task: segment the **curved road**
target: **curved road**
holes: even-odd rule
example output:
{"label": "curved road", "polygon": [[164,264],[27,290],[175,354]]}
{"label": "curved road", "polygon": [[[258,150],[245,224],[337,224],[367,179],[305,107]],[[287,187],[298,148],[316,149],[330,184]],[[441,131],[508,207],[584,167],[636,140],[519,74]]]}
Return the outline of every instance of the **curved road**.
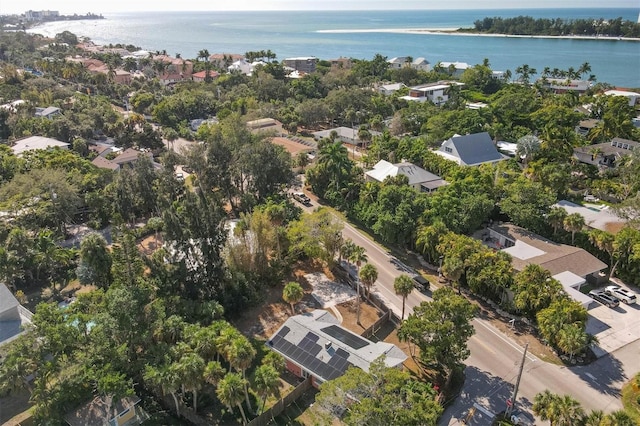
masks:
{"label": "curved road", "polygon": [[[582,403],[586,411],[597,409],[609,412],[622,408],[619,393],[621,386],[640,369],[640,340],[601,358],[590,366],[569,368],[543,362],[528,353],[516,403],[516,409],[522,412],[522,418],[532,424],[543,424],[532,417],[531,406],[535,395],[547,389],[559,394],[569,394]],[[439,423],[443,425],[463,424],[461,420],[474,405],[479,406],[468,425],[491,425],[489,416],[504,410],[513,388],[524,349],[486,321],[476,317],[473,323],[476,333],[469,341],[471,355],[464,363],[468,366],[465,370],[466,380],[461,394],[446,410]],[[400,317],[402,309],[402,298],[396,295],[393,289],[394,279],[405,272],[391,262],[392,257],[388,250],[373,241],[349,224],[344,223],[343,239],[350,239],[356,244],[365,248],[369,262],[378,268],[379,277],[372,290]],[[415,289],[406,300],[405,316],[411,315],[414,307],[430,299]],[[315,206],[305,206],[305,211],[312,211]]]}

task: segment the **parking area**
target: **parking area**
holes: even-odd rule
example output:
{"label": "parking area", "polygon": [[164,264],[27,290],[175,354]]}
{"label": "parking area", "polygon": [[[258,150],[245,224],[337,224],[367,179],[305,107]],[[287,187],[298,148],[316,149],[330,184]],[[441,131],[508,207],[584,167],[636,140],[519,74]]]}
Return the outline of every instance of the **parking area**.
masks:
{"label": "parking area", "polygon": [[[637,303],[628,305],[621,302],[616,308],[611,308],[594,301],[590,306],[588,311],[589,315],[586,330],[587,332],[596,336],[599,342],[598,344],[593,346],[596,356],[601,357],[622,347],[636,340],[640,339],[640,304]],[[604,290],[604,285],[598,290]],[[622,287],[629,289],[623,285]]]}

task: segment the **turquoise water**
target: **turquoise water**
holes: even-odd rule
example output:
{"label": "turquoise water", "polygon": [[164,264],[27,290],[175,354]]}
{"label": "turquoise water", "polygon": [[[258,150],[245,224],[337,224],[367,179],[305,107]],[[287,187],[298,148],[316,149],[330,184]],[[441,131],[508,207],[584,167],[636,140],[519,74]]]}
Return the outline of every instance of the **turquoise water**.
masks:
{"label": "turquoise water", "polygon": [[[489,59],[493,69],[499,70],[514,69],[524,63],[541,71],[545,67],[565,69],[589,62],[598,81],[626,87],[640,87],[640,42],[613,40],[580,40],[458,36],[392,33],[374,30],[395,29],[441,28],[472,27],[474,21],[489,16],[511,17],[521,15],[543,18],[588,19],[623,17],[636,22],[640,9],[507,9],[503,10],[453,10],[387,11],[318,11],[258,12],[167,12],[107,14],[105,20],[89,21],[52,22],[33,30],[50,35],[66,30],[89,37],[98,43],[130,43],[149,50],[166,50],[170,54],[181,53],[183,57],[194,58],[199,50],[206,49],[211,53],[223,52],[242,53],[251,50],[273,50],[280,59],[290,56],[316,56],[325,60],[341,56],[370,59],[377,53],[390,57],[399,56],[426,57],[433,65],[439,61],[459,61],[471,64],[481,63],[484,58]],[[370,30],[367,32],[349,32],[349,30]]]}

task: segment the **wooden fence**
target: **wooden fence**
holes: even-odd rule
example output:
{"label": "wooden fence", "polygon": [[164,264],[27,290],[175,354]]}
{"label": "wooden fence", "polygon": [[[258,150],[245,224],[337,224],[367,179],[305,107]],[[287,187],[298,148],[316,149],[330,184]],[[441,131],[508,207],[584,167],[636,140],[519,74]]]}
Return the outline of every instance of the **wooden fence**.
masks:
{"label": "wooden fence", "polygon": [[248,426],[265,426],[271,423],[274,418],[282,413],[286,408],[288,406],[296,400],[312,387],[312,378],[309,377],[297,386],[288,394],[277,402],[269,409],[248,423]]}
{"label": "wooden fence", "polygon": [[387,310],[375,323],[361,333],[361,336],[368,339],[376,333],[385,324],[390,320],[392,314],[391,310]]}

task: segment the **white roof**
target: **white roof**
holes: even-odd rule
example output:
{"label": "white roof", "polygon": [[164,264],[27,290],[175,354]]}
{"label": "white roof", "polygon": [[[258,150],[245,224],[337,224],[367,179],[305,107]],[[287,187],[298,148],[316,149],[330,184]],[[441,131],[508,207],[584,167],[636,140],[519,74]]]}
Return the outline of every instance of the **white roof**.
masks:
{"label": "white roof", "polygon": [[20,155],[25,152],[28,151],[43,149],[47,149],[56,147],[65,148],[69,146],[69,143],[61,142],[57,140],[50,138],[39,136],[32,136],[20,140],[16,142],[12,149],[15,155]]}
{"label": "white roof", "polygon": [[555,275],[552,277],[561,283],[565,291],[571,298],[580,303],[586,308],[593,300],[588,296],[577,290],[582,284],[586,283],[586,279],[583,278],[569,271],[566,271]]}
{"label": "white roof", "polygon": [[503,251],[509,253],[511,256],[521,260],[525,260],[540,256],[545,254],[546,252],[530,245],[520,240],[516,240],[514,246],[503,249]]}
{"label": "white roof", "polygon": [[440,177],[421,168],[411,163],[407,162],[393,164],[384,160],[380,160],[374,167],[372,170],[366,172],[366,175],[380,182],[384,181],[387,177],[392,176],[405,175],[409,180],[409,185],[415,185],[427,182],[441,180]]}
{"label": "white roof", "polygon": [[461,70],[465,70],[470,67],[469,66],[467,63],[461,62],[440,62],[440,66],[447,68],[451,65],[452,65],[457,69]]}
{"label": "white roof", "polygon": [[630,96],[635,96],[640,97],[640,93],[630,91],[618,90],[609,90],[604,92],[605,95],[623,96],[632,97]]}
{"label": "white roof", "polygon": [[292,57],[283,59],[286,61],[299,60],[315,60],[318,58],[311,56],[309,57]]}
{"label": "white roof", "polygon": [[388,84],[382,85],[379,87],[387,91],[392,91],[399,90],[405,87],[406,86],[402,83],[390,83],[392,84]]}

